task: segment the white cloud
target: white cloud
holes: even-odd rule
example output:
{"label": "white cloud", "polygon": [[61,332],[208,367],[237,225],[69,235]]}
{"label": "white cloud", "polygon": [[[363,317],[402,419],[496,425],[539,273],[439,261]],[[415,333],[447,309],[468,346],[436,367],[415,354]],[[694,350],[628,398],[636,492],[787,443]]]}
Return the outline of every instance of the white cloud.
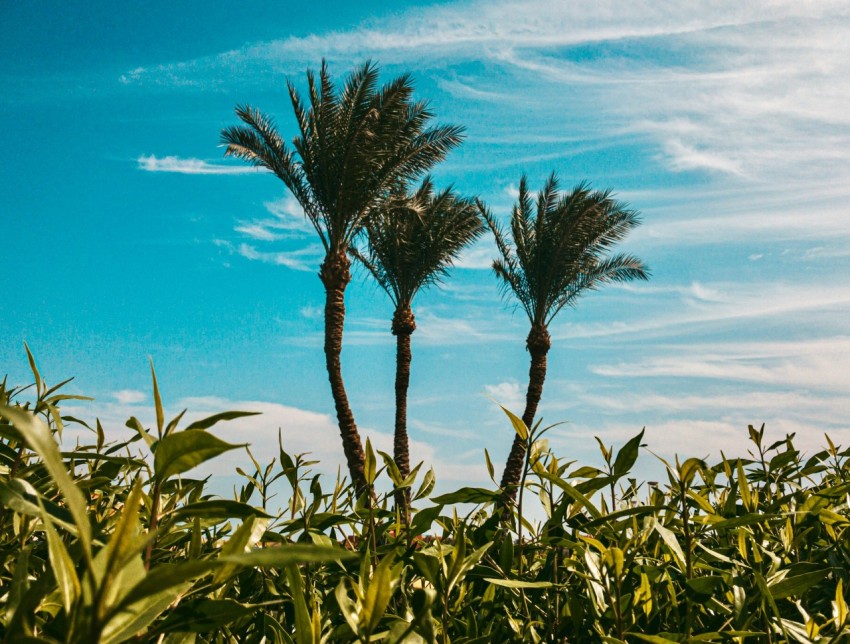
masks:
{"label": "white cloud", "polygon": [[308,319],[314,320],[323,319],[324,311],[322,307],[309,305],[300,308],[299,311],[300,315]]}
{"label": "white cloud", "polygon": [[[184,427],[193,421],[225,411],[237,410],[256,412],[260,414],[217,424],[209,431],[230,443],[247,443],[255,458],[263,465],[278,456],[278,432],[284,449],[291,455],[309,453],[310,459],[320,461],[313,469],[332,477],[338,469],[347,474],[337,422],[329,415],[273,402],[250,400],[233,400],[221,397],[184,397],[165,410],[168,420],[181,409],[189,409],[179,427]],[[411,460],[415,463],[423,459],[426,468],[433,466],[441,489],[451,489],[457,481],[466,484],[483,482],[487,476],[481,459],[480,468],[469,464],[449,450],[445,455],[426,442],[410,440]],[[145,427],[154,427],[154,409],[140,409],[132,404],[93,404],[87,406],[70,405],[62,410],[84,419],[96,416],[101,419],[108,441],[126,438],[132,433],[123,423],[131,416],[137,416]],[[197,475],[213,475],[214,479],[233,474],[236,467],[251,470],[250,459],[242,450],[234,450],[206,463],[193,472]],[[361,439],[364,445],[368,436],[376,450],[393,453],[393,434],[360,427]],[[70,424],[62,439],[70,444],[78,439],[91,440],[91,434]]]}
{"label": "white cloud", "polygon": [[126,405],[138,403],[142,402],[146,400],[146,394],[143,392],[138,390],[124,389],[126,390],[115,391],[112,395],[119,404]]}
{"label": "white cloud", "polygon": [[[699,418],[688,417],[675,420],[646,424],[644,440],[649,450],[669,460],[676,454],[682,456],[707,457],[710,464],[720,461],[721,450],[728,458],[745,457],[754,446],[748,439],[747,424],[753,424],[760,428],[761,421],[733,420],[706,420]],[[641,428],[624,422],[598,426],[571,425],[554,429],[547,436],[556,454],[570,454],[584,464],[594,456],[596,451],[594,436],[598,436],[607,444],[622,445],[624,441],[636,435]],[[810,455],[826,446],[823,429],[814,424],[794,421],[775,420],[765,426],[765,439],[768,444],[785,438],[786,434],[796,433],[795,446]],[[637,466],[639,479],[663,472],[663,466],[653,460],[652,455],[644,450]],[[836,444],[847,444],[850,440],[850,429],[831,429],[828,433]]]}
{"label": "white cloud", "polygon": [[273,216],[264,218],[242,221],[235,227],[235,231],[257,241],[276,241],[294,238],[302,238],[315,232],[313,226],[304,214],[303,210],[297,200],[290,195],[286,196],[276,201],[264,203],[265,208]]}
{"label": "white cloud", "polygon": [[525,393],[518,382],[512,381],[504,381],[499,383],[484,385],[484,390],[488,396],[504,407],[508,409],[517,415],[522,415],[525,405]]}
{"label": "white cloud", "polygon": [[311,244],[305,247],[293,250],[281,251],[260,251],[254,245],[243,243],[236,245],[227,240],[216,239],[212,242],[217,246],[224,249],[229,253],[241,256],[245,259],[282,266],[301,271],[317,271],[324,254],[323,248],[317,244]]}
{"label": "white cloud", "polygon": [[139,170],[150,172],[160,172],[199,175],[230,175],[253,174],[267,172],[263,169],[244,165],[234,165],[216,164],[196,158],[183,158],[171,155],[163,157],[158,157],[154,155],[141,155],[137,160]]}
{"label": "white cloud", "polygon": [[[551,330],[554,341],[573,339],[641,334],[644,340],[654,337],[703,331],[707,328],[716,327],[721,323],[763,318],[779,321],[794,314],[836,310],[850,312],[850,287],[844,284],[821,284],[815,285],[771,282],[729,283],[705,286],[695,281],[690,287],[641,285],[624,285],[619,290],[643,295],[642,308],[650,313],[642,317],[601,323],[553,323]],[[681,303],[673,303],[663,298],[652,298],[665,293],[677,293],[680,297]]]}
{"label": "white cloud", "polygon": [[623,361],[613,364],[598,365],[590,368],[595,374],[610,377],[631,377],[643,379],[657,377],[714,379],[720,381],[743,381],[766,385],[777,385],[801,388],[813,388],[825,391],[845,391],[850,378],[850,336],[838,336],[793,342],[730,342],[714,344],[691,344],[668,347],[663,354],[641,359],[631,362]]}
{"label": "white cloud", "polygon": [[488,234],[483,241],[478,242],[472,246],[463,250],[453,265],[458,268],[479,270],[492,268],[493,260],[499,255],[490,234]]}
{"label": "white cloud", "polygon": [[[486,160],[487,166],[510,165],[563,157],[590,141],[605,147],[651,142],[663,164],[674,172],[705,171],[744,191],[773,192],[782,206],[770,209],[765,200],[747,196],[742,201],[757,210],[745,218],[727,211],[711,199],[705,218],[676,219],[646,227],[645,235],[699,243],[763,230],[769,235],[820,234],[828,228],[850,233],[843,205],[839,213],[785,204],[782,199],[816,199],[821,186],[850,185],[850,44],[850,11],[845,0],[802,3],[790,0],[763,0],[748,3],[708,0],[678,4],[647,2],[627,5],[611,0],[592,3],[565,3],[552,0],[483,0],[417,8],[347,30],[255,43],[215,55],[126,72],[122,81],[130,83],[218,85],[246,80],[262,83],[282,73],[298,73],[324,56],[342,73],[354,60],[371,57],[390,65],[415,66],[420,72],[429,70],[443,89],[484,106],[475,112],[484,136],[498,142],[516,140],[527,143],[544,131],[551,141],[571,139],[571,144],[520,157],[512,152]],[[579,46],[592,46],[599,56],[577,58],[572,51]],[[459,66],[481,61],[485,75]],[[522,103],[523,119],[513,118],[518,100]],[[696,201],[690,198],[687,211],[692,212]],[[467,158],[460,170],[471,167]],[[247,233],[264,234],[251,227]]]}

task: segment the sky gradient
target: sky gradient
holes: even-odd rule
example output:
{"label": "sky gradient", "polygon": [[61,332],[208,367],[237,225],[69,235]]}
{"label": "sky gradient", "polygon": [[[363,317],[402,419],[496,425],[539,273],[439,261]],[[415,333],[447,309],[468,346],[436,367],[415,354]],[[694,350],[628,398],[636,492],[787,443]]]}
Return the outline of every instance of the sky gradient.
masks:
{"label": "sky gradient", "polygon": [[[592,293],[554,320],[548,376],[539,412],[546,424],[560,422],[549,441],[565,458],[598,464],[594,435],[619,444],[645,427],[648,447],[663,456],[741,454],[746,448],[746,425],[766,423],[769,439],[796,431],[800,447],[818,449],[826,431],[836,443],[849,443],[850,345],[850,2],[836,2],[546,2],[536,0],[416,4],[323,2],[308,12],[301,3],[252,3],[250,12],[229,3],[154,3],[118,9],[92,3],[0,3],[0,114],[5,150],[0,186],[4,296],[0,300],[0,369],[14,384],[30,381],[23,344],[26,340],[51,384],[75,375],[69,390],[97,398],[72,410],[85,419],[98,415],[117,437],[129,415],[152,419],[148,356],[153,357],[168,410],[189,408],[191,417],[225,408],[265,412],[218,431],[224,439],[251,442],[258,457],[274,456],[279,428],[289,451],[311,451],[333,470],[342,459],[321,347],[323,292],[317,273],[321,252],[317,238],[278,179],[222,158],[220,128],[236,123],[233,106],[246,102],[272,115],[288,140],[296,131],[284,80],[305,86],[304,71],[326,59],[337,79],[368,58],[380,63],[385,81],[408,70],[442,122],[466,125],[467,142],[434,171],[436,183],[485,200],[497,216],[507,216],[523,172],[536,192],[553,170],[566,190],[582,180],[609,189],[642,213],[643,225],[620,247],[648,263],[653,280]],[[493,399],[521,413],[528,368],[526,316],[502,300],[489,266],[495,250],[488,239],[468,252],[443,286],[417,298],[409,411],[412,459],[434,465],[441,489],[486,482],[483,447],[502,464],[513,433]],[[359,271],[348,291],[343,373],[360,430],[383,449],[391,450],[394,353],[390,301]],[[220,461],[217,471],[226,479],[244,455]]]}

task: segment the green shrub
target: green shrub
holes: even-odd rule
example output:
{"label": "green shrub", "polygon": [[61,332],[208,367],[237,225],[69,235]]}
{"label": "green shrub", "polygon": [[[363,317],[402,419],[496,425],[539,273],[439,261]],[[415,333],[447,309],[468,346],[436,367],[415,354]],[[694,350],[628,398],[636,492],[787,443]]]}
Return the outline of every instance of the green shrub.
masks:
{"label": "green shrub", "polygon": [[[709,465],[695,458],[666,464],[666,484],[640,484],[628,477],[641,449],[642,432],[616,452],[601,444],[605,468],[579,467],[559,460],[548,447],[539,425],[530,431],[510,413],[510,421],[528,447],[523,483],[509,513],[499,509],[504,496],[498,489],[468,488],[433,497],[434,475],[417,468],[403,481],[391,458],[367,447],[366,478],[387,481],[387,493],[357,498],[344,479],[327,488],[304,457],[281,452],[265,466],[246,453],[245,483],[230,500],[206,492],[207,479],[191,479],[192,468],[238,446],[217,439],[210,429],[247,412],[229,412],[181,428],[182,414],[166,423],[154,375],[155,427],[148,429],[131,417],[132,440],[108,443],[102,426],[61,415],[62,385],[48,389],[31,360],[35,381],[29,402],[24,388],[0,387],[0,635],[7,641],[307,642],[700,641],[848,641],[846,591],[850,566],[850,450],[839,451],[827,437],[828,448],[807,458],[794,448],[793,436],[766,446],[762,430],[749,429],[754,457]],[[71,423],[91,429],[92,442],[64,451],[56,437]],[[395,490],[410,489],[414,511],[408,525],[392,507]],[[268,499],[281,487],[288,493],[285,508],[272,508]],[[527,519],[529,499],[542,506],[541,521]]]}

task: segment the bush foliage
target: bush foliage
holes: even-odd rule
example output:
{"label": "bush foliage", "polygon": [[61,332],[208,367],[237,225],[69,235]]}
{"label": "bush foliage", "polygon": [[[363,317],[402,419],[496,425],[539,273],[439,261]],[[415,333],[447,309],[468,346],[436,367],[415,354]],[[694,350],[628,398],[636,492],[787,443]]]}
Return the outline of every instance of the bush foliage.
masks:
{"label": "bush foliage", "polygon": [[[99,421],[89,424],[61,413],[63,386],[47,387],[31,360],[36,382],[26,389],[0,385],[0,632],[5,641],[46,642],[386,642],[529,642],[848,641],[846,590],[850,567],[850,452],[832,445],[809,457],[798,452],[791,435],[768,446],[761,431],[750,427],[751,459],[723,459],[714,466],[693,458],[666,464],[667,482],[640,484],[629,476],[642,447],[643,432],[616,451],[600,443],[605,467],[576,466],[553,455],[539,425],[531,430],[509,412],[508,418],[529,449],[517,500],[502,510],[499,488],[466,488],[434,497],[434,474],[418,467],[403,481],[391,457],[366,447],[366,475],[370,483],[384,481],[386,493],[356,497],[347,481],[324,482],[304,455],[280,454],[266,465],[246,451],[244,483],[231,500],[209,494],[206,479],[192,478],[192,468],[229,450],[245,449],[218,439],[210,430],[247,412],[224,413],[186,425],[181,416],[167,421],[154,375],[155,427],[146,428],[134,417],[126,422],[134,433],[130,440],[111,442]],[[59,440],[66,425],[90,429],[91,439],[70,449]],[[392,507],[395,491],[409,489],[413,508],[410,520]],[[526,517],[531,503],[543,505],[539,521]]]}

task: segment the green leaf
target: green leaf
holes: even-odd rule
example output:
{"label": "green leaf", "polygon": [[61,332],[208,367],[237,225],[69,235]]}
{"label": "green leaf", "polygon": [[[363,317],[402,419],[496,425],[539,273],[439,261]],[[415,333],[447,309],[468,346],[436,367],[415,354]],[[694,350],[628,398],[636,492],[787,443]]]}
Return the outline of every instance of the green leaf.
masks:
{"label": "green leaf", "polygon": [[385,452],[378,450],[378,452],[385,464],[388,473],[396,489],[399,489],[403,483],[403,478],[397,465],[392,457]]}
{"label": "green leaf", "polygon": [[595,526],[613,522],[619,519],[634,516],[639,516],[656,512],[658,508],[651,506],[638,506],[640,507],[627,508],[606,514],[600,518],[589,521],[582,526],[585,530]]}
{"label": "green leaf", "polygon": [[831,570],[825,569],[797,575],[792,577],[787,577],[776,583],[768,586],[771,596],[775,599],[780,599],[792,596],[801,597],[806,591],[814,586],[828,575]]}
{"label": "green leaf", "polygon": [[120,579],[120,572],[132,560],[139,555],[153,535],[139,536],[139,509],[142,497],[141,485],[138,480],[134,482],[106,548],[99,555],[106,550],[109,554],[101,582],[101,596],[108,595],[108,589],[114,580]]}
{"label": "green leaf", "polygon": [[550,588],[555,586],[552,582],[542,581],[535,582],[507,579],[490,578],[484,578],[485,581],[498,586],[513,588],[529,589],[536,588]]}
{"label": "green leaf", "polygon": [[716,530],[760,524],[767,524],[772,520],[783,516],[778,514],[758,513],[749,513],[736,517],[715,521],[710,517],[715,517],[716,515],[705,516],[705,520],[711,528]]}
{"label": "green leaf", "polygon": [[194,422],[187,426],[186,430],[204,430],[209,428],[222,421],[226,421],[249,416],[260,415],[262,412],[234,411],[229,411],[216,414]]}
{"label": "green leaf", "polygon": [[540,464],[535,464],[534,471],[537,475],[552,482],[564,491],[566,495],[586,508],[594,519],[602,519],[603,516],[601,512],[589,499],[573,486],[568,483],[560,477],[549,473]]}
{"label": "green leaf", "polygon": [[134,416],[126,421],[125,425],[130,428],[136,431],[141,438],[145,441],[146,445],[151,448],[157,440],[147,432],[139,420]]}
{"label": "green leaf", "polygon": [[9,480],[5,483],[0,483],[0,505],[18,513],[33,517],[41,517],[42,507],[56,524],[73,534],[77,534],[77,529],[73,517],[66,508],[59,506],[40,496],[37,491],[28,481],[16,478]]}
{"label": "green leaf", "polygon": [[668,639],[658,635],[650,635],[639,633],[629,633],[631,636],[643,641],[649,642],[653,644],[677,644],[677,640]]}
{"label": "green leaf", "polygon": [[379,563],[373,574],[363,599],[359,621],[362,632],[373,633],[379,624],[386,610],[388,604],[400,581],[401,562],[396,563],[394,555],[390,554]]}
{"label": "green leaf", "polygon": [[429,469],[424,476],[422,484],[414,496],[412,500],[418,500],[427,496],[434,488],[436,481],[433,469]]}
{"label": "green leaf", "polygon": [[617,476],[623,476],[629,472],[637,459],[641,441],[643,439],[645,428],[643,428],[638,435],[629,440],[617,454],[613,467],[613,473]]}
{"label": "green leaf", "polygon": [[32,373],[35,381],[37,394],[40,396],[42,392],[42,382],[39,371],[34,358],[26,342],[24,342],[24,346]]}
{"label": "green leaf", "polygon": [[281,546],[261,549],[246,553],[219,557],[219,561],[226,563],[235,563],[250,567],[278,567],[290,564],[331,562],[346,559],[356,558],[358,554],[334,547],[330,548],[299,544],[286,544]]}
{"label": "green leaf", "polygon": [[704,598],[713,595],[716,590],[725,586],[725,582],[722,576],[710,576],[697,577],[686,580],[687,587],[695,594]]}
{"label": "green leaf", "polygon": [[47,426],[38,418],[32,414],[16,408],[0,405],[0,415],[6,417],[19,432],[27,443],[41,458],[45,466],[62,494],[77,527],[86,556],[91,552],[91,531],[85,498],[69,474],[62,460],[59,448]]}
{"label": "green leaf", "polygon": [[313,641],[312,622],[306,601],[301,574],[296,565],[288,565],[286,568],[286,575],[289,585],[295,611],[295,630],[296,640],[298,644],[319,644]]}
{"label": "green leaf", "polygon": [[187,430],[166,436],[159,441],[156,446],[154,465],[155,474],[161,482],[176,474],[180,474],[227,451],[242,448],[245,444],[236,445],[224,442],[208,432],[200,430]]}
{"label": "green leaf", "polygon": [[167,619],[156,629],[162,632],[189,631],[195,633],[206,633],[212,631],[219,631],[227,625],[256,613],[262,607],[251,604],[244,604],[231,599],[214,599],[206,597],[201,597],[194,600],[181,602],[178,607],[169,614]]}
{"label": "green leaf", "polygon": [[175,521],[183,520],[192,517],[207,519],[217,519],[221,520],[233,518],[245,519],[252,516],[268,518],[268,514],[261,509],[241,502],[224,499],[213,499],[205,501],[201,501],[180,507],[164,516],[168,516]]}
{"label": "green leaf", "polygon": [[453,492],[434,497],[432,501],[440,505],[449,505],[459,503],[488,503],[496,501],[501,495],[501,492],[490,490],[483,488],[469,487],[465,487]]}
{"label": "green leaf", "polygon": [[119,604],[113,608],[113,613],[122,610],[147,598],[155,595],[164,590],[181,586],[207,574],[222,564],[215,560],[192,560],[187,562],[177,563],[167,563],[159,564],[151,569],[140,581],[130,588]]}
{"label": "green leaf", "polygon": [[376,476],[376,462],[375,453],[372,447],[370,439],[367,436],[365,448],[365,453],[364,476],[366,484],[370,486],[374,483]]}
{"label": "green leaf", "polygon": [[64,543],[57,533],[49,515],[42,506],[41,510],[44,528],[47,536],[50,564],[61,594],[66,616],[70,617],[74,606],[80,594],[80,583],[72,560]]}
{"label": "green leaf", "polygon": [[[269,523],[268,518],[249,517],[241,524],[222,548],[219,556],[227,556],[249,552],[261,539]],[[213,584],[217,585],[227,580],[238,570],[239,566],[231,563],[222,566],[213,574]]]}
{"label": "green leaf", "polygon": [[528,428],[524,421],[502,405],[499,405],[510,420],[513,427],[518,436],[524,441],[528,440],[529,429]]}
{"label": "green leaf", "polygon": [[413,536],[418,536],[430,529],[433,523],[439,516],[443,508],[442,504],[434,506],[417,511],[414,516],[410,526],[410,531]]}
{"label": "green leaf", "polygon": [[150,365],[153,385],[153,393],[155,406],[158,435],[161,440],[163,438],[164,416],[163,407],[157,381],[152,358],[149,358]]}
{"label": "green leaf", "polygon": [[582,466],[567,475],[570,478],[594,478],[604,473],[597,468],[589,466]]}
{"label": "green leaf", "polygon": [[346,580],[344,577],[336,587],[335,592],[337,603],[344,618],[355,635],[359,635],[359,624],[357,607],[355,603],[350,597],[346,589]]}
{"label": "green leaf", "polygon": [[754,509],[752,505],[752,497],[750,493],[747,477],[740,459],[737,462],[737,476],[739,487],[740,495],[745,508],[750,511]]}
{"label": "green leaf", "polygon": [[125,641],[146,628],[151,624],[172,604],[189,589],[190,584],[186,583],[163,589],[136,602],[125,606],[113,613],[103,629],[100,640],[101,644],[111,644]]}
{"label": "green leaf", "polygon": [[673,532],[656,521],[654,527],[674,556],[681,570],[684,571],[686,567],[686,562],[684,553]]}
{"label": "green leaf", "polygon": [[495,480],[495,472],[493,464],[491,460],[487,449],[485,448],[484,452],[485,456],[485,461],[488,473],[491,480]]}
{"label": "green leaf", "polygon": [[693,458],[689,458],[680,466],[680,476],[683,483],[689,485],[697,473],[706,469],[706,464],[701,459]]}

